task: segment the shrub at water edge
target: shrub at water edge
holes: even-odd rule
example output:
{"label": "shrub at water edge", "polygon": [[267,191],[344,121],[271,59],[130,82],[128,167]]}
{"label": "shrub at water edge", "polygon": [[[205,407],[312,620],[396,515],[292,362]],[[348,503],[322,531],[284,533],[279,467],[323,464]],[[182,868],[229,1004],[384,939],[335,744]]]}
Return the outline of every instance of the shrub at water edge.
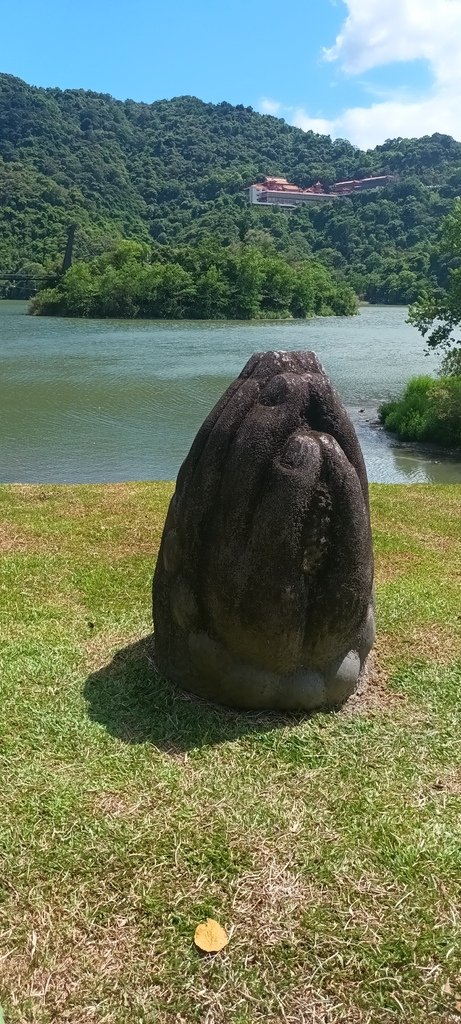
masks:
{"label": "shrub at water edge", "polygon": [[429,376],[419,376],[410,380],[401,398],[391,402],[383,403],[379,409],[379,417],[386,429],[396,434],[399,439],[406,441],[428,441],[451,447],[461,447],[461,376],[444,376],[437,380]]}

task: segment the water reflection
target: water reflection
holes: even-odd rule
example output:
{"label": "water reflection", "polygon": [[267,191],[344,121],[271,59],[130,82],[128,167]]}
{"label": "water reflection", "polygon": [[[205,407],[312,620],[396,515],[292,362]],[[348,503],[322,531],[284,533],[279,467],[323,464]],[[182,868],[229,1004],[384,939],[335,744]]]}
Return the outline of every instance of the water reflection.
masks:
{"label": "water reflection", "polygon": [[412,449],[391,446],[389,450],[394,464],[394,479],[404,477],[410,483],[424,482],[437,484],[460,483],[460,463],[456,458],[452,457],[421,453]]}
{"label": "water reflection", "polygon": [[461,483],[461,460],[455,456],[423,449],[399,442],[393,436],[386,433],[377,420],[376,411],[372,410],[360,411],[353,407],[349,412],[355,427],[364,455],[370,482],[396,483]]}

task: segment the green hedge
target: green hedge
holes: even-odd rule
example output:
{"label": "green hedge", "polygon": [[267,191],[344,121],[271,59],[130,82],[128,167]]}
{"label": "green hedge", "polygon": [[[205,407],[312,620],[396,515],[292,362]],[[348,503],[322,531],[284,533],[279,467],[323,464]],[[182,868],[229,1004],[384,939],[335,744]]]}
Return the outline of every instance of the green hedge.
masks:
{"label": "green hedge", "polygon": [[438,381],[429,376],[419,376],[410,380],[401,398],[381,405],[379,409],[379,417],[386,429],[396,434],[399,439],[407,441],[428,441],[451,447],[461,447],[461,376],[442,377]]}

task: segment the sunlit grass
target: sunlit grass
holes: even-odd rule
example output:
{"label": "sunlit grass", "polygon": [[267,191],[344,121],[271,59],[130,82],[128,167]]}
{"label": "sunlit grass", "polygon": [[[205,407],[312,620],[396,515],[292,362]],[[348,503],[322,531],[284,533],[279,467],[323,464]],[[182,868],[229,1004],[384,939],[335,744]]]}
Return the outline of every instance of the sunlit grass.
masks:
{"label": "sunlit grass", "polygon": [[[377,699],[340,714],[320,714],[308,719],[239,715],[186,698],[155,676],[150,651],[150,584],[171,484],[135,484],[91,487],[0,487],[1,547],[0,616],[2,808],[0,836],[0,999],[8,1024],[67,1022],[74,1024],[263,1024],[362,1024],[400,1021],[443,1024],[457,1019],[456,1002],[460,1001],[461,759],[460,726],[461,658],[461,487],[372,487],[372,507],[378,582],[380,690]],[[218,918],[232,934],[227,950],[214,959],[200,958],[191,944],[195,924],[208,915]]]}

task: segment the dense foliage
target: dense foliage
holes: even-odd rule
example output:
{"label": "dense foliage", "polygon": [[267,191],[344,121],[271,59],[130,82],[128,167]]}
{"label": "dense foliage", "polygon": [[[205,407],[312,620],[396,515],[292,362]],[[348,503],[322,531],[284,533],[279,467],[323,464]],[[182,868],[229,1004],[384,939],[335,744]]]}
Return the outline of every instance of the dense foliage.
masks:
{"label": "dense foliage", "polygon": [[461,447],[461,376],[443,377],[437,380],[429,376],[420,376],[410,380],[401,399],[383,404],[379,410],[379,417],[384,426],[404,441],[432,442],[451,447]]}
{"label": "dense foliage", "polygon": [[181,247],[174,249],[159,246],[153,253],[147,245],[124,240],[106,254],[88,262],[76,262],[60,280],[56,287],[43,290],[33,300],[31,308],[33,313],[96,317],[210,318],[242,319],[321,315],[347,315],[355,312],[356,300],[350,287],[333,276],[327,268],[313,260],[291,264],[275,252],[263,252],[251,245]]}
{"label": "dense foliage", "polygon": [[382,405],[379,411],[381,421],[388,430],[395,432],[400,439],[408,441],[429,441],[461,448],[461,341],[459,330],[461,323],[461,201],[456,199],[452,212],[445,219],[442,225],[440,241],[435,251],[445,270],[445,287],[428,280],[420,300],[410,307],[409,321],[418,328],[427,341],[429,348],[441,348],[444,354],[441,365],[439,381],[425,375],[410,380],[402,397],[394,401]]}
{"label": "dense foliage", "polygon": [[450,374],[461,374],[461,200],[455,200],[453,212],[445,218],[442,228],[439,250],[440,259],[444,261],[448,269],[447,278],[445,287],[440,287],[429,281],[424,295],[409,310],[409,321],[420,330],[430,348],[442,347],[445,351],[443,369]]}
{"label": "dense foliage", "polygon": [[[116,239],[127,238],[163,245],[194,245],[210,237],[224,246],[245,242],[264,250],[268,244],[292,261],[314,257],[327,266],[341,271],[358,294],[373,302],[414,302],[428,278],[446,285],[446,270],[433,248],[441,218],[451,210],[453,198],[461,192],[461,144],[442,134],[413,140],[397,139],[364,153],[347,142],[299,130],[272,116],[258,114],[248,107],[206,103],[189,96],[145,104],[80,90],[39,89],[5,74],[0,79],[0,272],[4,294],[23,295],[31,281],[45,283],[55,275],[63,254],[68,223],[77,223],[75,258],[86,260],[102,254]],[[337,202],[287,211],[249,207],[244,187],[266,174],[285,175],[301,185],[388,172],[398,174],[398,180],[388,188],[344,198]]]}

